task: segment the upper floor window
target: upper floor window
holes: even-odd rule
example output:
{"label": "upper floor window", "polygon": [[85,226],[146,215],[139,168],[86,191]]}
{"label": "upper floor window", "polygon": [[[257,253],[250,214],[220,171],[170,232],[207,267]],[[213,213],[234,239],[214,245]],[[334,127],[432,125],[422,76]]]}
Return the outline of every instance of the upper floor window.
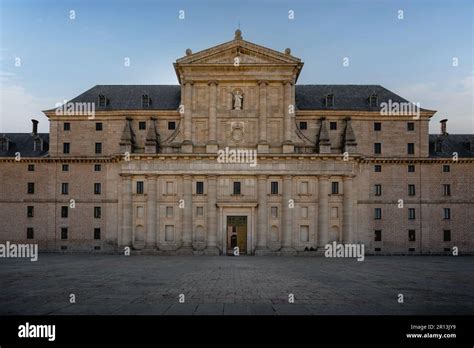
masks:
{"label": "upper floor window", "polygon": [[416,219],[416,212],[415,208],[408,208],[408,218],[409,220],[413,220]]}
{"label": "upper floor window", "polygon": [[137,181],[136,186],[136,193],[139,194],[144,194],[144,182],[142,181]]}
{"label": "upper floor window", "polygon": [[381,131],[381,122],[374,122],[374,131]]}
{"label": "upper floor window", "polygon": [[334,194],[339,194],[339,182],[332,182],[331,185],[331,193]]}
{"label": "upper floor window", "polygon": [[102,131],[103,129],[103,124],[101,122],[97,122],[95,125],[96,127],[96,131]]}
{"label": "upper floor window", "polygon": [[94,239],[96,240],[100,240],[101,238],[101,229],[99,228],[94,228]]}
{"label": "upper floor window", "polygon": [[148,108],[150,105],[151,100],[150,99],[148,95],[142,95],[142,107],[144,108]]}
{"label": "upper floor window", "polygon": [[105,107],[107,103],[107,100],[105,96],[103,95],[99,95],[98,100],[99,107]]}
{"label": "upper floor window", "polygon": [[334,95],[332,94],[328,94],[325,98],[325,106],[328,107],[333,107],[334,105]]}
{"label": "upper floor window", "polygon": [[450,165],[443,165],[443,172],[450,172]]}
{"label": "upper floor window", "polygon": [[32,227],[28,227],[27,230],[27,239],[33,239],[34,237],[34,229]]}
{"label": "upper floor window", "polygon": [[375,208],[374,211],[374,219],[376,220],[380,220],[382,217],[382,209],[380,208]]}
{"label": "upper floor window", "polygon": [[278,182],[273,181],[272,183],[271,181],[271,194],[274,195],[278,194]]}
{"label": "upper floor window", "polygon": [[61,209],[61,217],[64,218],[68,218],[68,206],[62,206]]}
{"label": "upper floor window", "polygon": [[380,184],[376,184],[374,187],[374,189],[375,193],[374,191],[375,196],[381,196],[382,194],[382,185]]}
{"label": "upper floor window", "polygon": [[61,239],[68,239],[68,228],[63,227],[62,229],[61,227]]}
{"label": "upper floor window", "polygon": [[176,123],[173,121],[169,121],[168,124],[168,130],[175,130],[176,128]]}
{"label": "upper floor window", "polygon": [[101,207],[94,207],[94,218],[100,219],[101,217]]}
{"label": "upper floor window", "polygon": [[94,167],[94,171],[101,171],[101,164],[95,164]]}
{"label": "upper floor window", "polygon": [[101,194],[101,184],[99,183],[94,183],[94,194]]}
{"label": "upper floor window", "polygon": [[70,152],[70,143],[63,143],[63,154],[69,154]]}
{"label": "upper floor window", "polygon": [[62,171],[65,172],[69,171],[69,164],[63,164],[62,167]]}
{"label": "upper floor window", "polygon": [[443,208],[444,215],[444,219],[449,220],[451,217],[451,212],[450,208]]}
{"label": "upper floor window", "polygon": [[378,98],[377,94],[372,94],[369,98],[369,105],[373,107],[376,107],[378,104]]}
{"label": "upper floor window", "polygon": [[382,165],[374,165],[374,171],[377,172],[382,172]]}
{"label": "upper floor window", "polygon": [[409,184],[408,187],[408,195],[410,196],[414,196],[416,195],[415,186],[414,184]]}
{"label": "upper floor window", "polygon": [[234,182],[233,185],[233,194],[236,195],[240,195],[241,193],[241,182]]}
{"label": "upper floor window", "polygon": [[330,130],[337,130],[337,122],[330,122]]}
{"label": "upper floor window", "polygon": [[451,195],[450,184],[443,184],[443,195],[445,196],[449,196]]}
{"label": "upper floor window", "polygon": [[63,130],[66,131],[70,131],[70,124],[69,122],[65,122],[63,125]]}
{"label": "upper floor window", "polygon": [[407,131],[414,131],[415,129],[415,123],[413,122],[408,122],[407,125]]}
{"label": "upper floor window", "polygon": [[200,181],[196,182],[196,194],[199,195],[203,195],[204,193],[204,183]]}
{"label": "upper floor window", "polygon": [[381,154],[381,145],[382,147],[381,143],[374,143],[374,154]]}
{"label": "upper floor window", "polygon": [[34,217],[34,206],[27,206],[27,217]]}
{"label": "upper floor window", "polygon": [[409,166],[408,164],[408,172],[415,172],[415,165],[410,164]]}
{"label": "upper floor window", "polygon": [[36,138],[34,141],[34,151],[42,151],[42,140],[40,138]]}
{"label": "upper floor window", "polygon": [[69,195],[69,184],[67,183],[62,183],[61,186],[61,194],[67,195],[68,193]]}
{"label": "upper floor window", "polygon": [[95,154],[101,154],[102,152],[102,143],[95,143]]}
{"label": "upper floor window", "polygon": [[408,143],[407,146],[407,152],[409,155],[413,155],[415,152],[415,144],[413,143]]}
{"label": "upper floor window", "polygon": [[299,123],[299,129],[302,130],[306,130],[307,128],[307,122],[305,121],[303,121]]}
{"label": "upper floor window", "polygon": [[35,184],[30,182],[30,183],[27,184],[27,193],[30,194],[34,194],[35,190]]}
{"label": "upper floor window", "polygon": [[141,121],[140,123],[139,121],[139,130],[146,130],[146,123],[145,121]]}
{"label": "upper floor window", "polygon": [[28,167],[28,171],[35,171],[35,165],[33,164],[29,164]]}

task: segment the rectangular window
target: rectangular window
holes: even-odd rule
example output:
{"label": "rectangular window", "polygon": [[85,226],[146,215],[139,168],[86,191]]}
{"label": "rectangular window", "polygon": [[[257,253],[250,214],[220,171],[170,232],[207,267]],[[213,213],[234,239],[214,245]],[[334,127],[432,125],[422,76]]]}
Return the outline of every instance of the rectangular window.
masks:
{"label": "rectangular window", "polygon": [[102,152],[102,143],[95,143],[95,154],[101,154]]}
{"label": "rectangular window", "polygon": [[414,230],[408,230],[408,239],[410,242],[415,241],[416,241],[416,231]]}
{"label": "rectangular window", "polygon": [[450,172],[450,165],[443,165],[443,172]]}
{"label": "rectangular window", "polygon": [[301,182],[300,185],[300,194],[308,194],[309,190],[308,188],[309,184],[308,182]]}
{"label": "rectangular window", "polygon": [[30,182],[30,183],[27,184],[27,193],[30,194],[34,194],[35,190],[35,184]]}
{"label": "rectangular window", "polygon": [[271,194],[274,195],[278,194],[278,182],[276,182],[272,181],[271,184]]}
{"label": "rectangular window", "polygon": [[408,187],[408,195],[411,196],[415,196],[416,194],[415,185],[413,184],[409,184]]}
{"label": "rectangular window", "polygon": [[300,238],[301,242],[309,242],[309,226],[305,225],[301,225],[300,228]]}
{"label": "rectangular window", "polygon": [[69,170],[69,165],[67,164],[63,164],[62,167],[62,171],[64,172],[68,172]]}
{"label": "rectangular window", "polygon": [[99,95],[99,107],[106,107],[107,101],[106,97],[103,95]]}
{"label": "rectangular window", "polygon": [[173,207],[171,206],[167,206],[166,209],[166,217],[168,218],[172,218],[173,216]]}
{"label": "rectangular window", "polygon": [[203,195],[204,193],[204,183],[200,181],[196,182],[196,194],[199,195]]}
{"label": "rectangular window", "polygon": [[382,166],[380,165],[374,165],[374,172],[382,172]]}
{"label": "rectangular window", "polygon": [[102,131],[103,129],[103,124],[101,122],[97,122],[95,125],[96,131]]}
{"label": "rectangular window", "polygon": [[443,241],[447,242],[450,241],[451,241],[451,230],[444,230],[443,233]]}
{"label": "rectangular window", "polygon": [[167,183],[166,181],[166,192],[169,196],[170,195],[174,193],[174,183],[172,181],[168,181]]}
{"label": "rectangular window", "polygon": [[374,122],[374,131],[381,131],[381,123],[379,122]]}
{"label": "rectangular window", "polygon": [[101,217],[101,207],[94,207],[94,218],[100,219]]}
{"label": "rectangular window", "polygon": [[337,122],[330,122],[330,130],[337,130]]}
{"label": "rectangular window", "polygon": [[415,144],[413,143],[408,143],[407,146],[407,154],[412,155],[415,153]]}
{"label": "rectangular window", "polygon": [[374,154],[381,154],[382,150],[381,149],[381,143],[374,143]]}
{"label": "rectangular window", "polygon": [[34,206],[27,206],[27,217],[34,217]]}
{"label": "rectangular window", "polygon": [[408,122],[407,125],[407,131],[413,131],[415,130],[415,126],[414,122]]}
{"label": "rectangular window", "polygon": [[165,225],[165,241],[174,241],[174,225]]}
{"label": "rectangular window", "polygon": [[306,130],[307,128],[307,122],[300,122],[299,125],[299,129],[302,130]]}
{"label": "rectangular window", "polygon": [[97,171],[95,172],[100,171],[101,171],[101,164],[95,164],[94,167],[94,171]]}
{"label": "rectangular window", "polygon": [[239,182],[234,182],[233,185],[233,194],[236,195],[240,195],[241,193],[241,183]]}
{"label": "rectangular window", "polygon": [[61,228],[61,239],[65,240],[68,239],[68,228],[63,228],[65,227]]}
{"label": "rectangular window", "polygon": [[198,207],[197,206],[196,211],[197,216],[203,216],[203,207]]}
{"label": "rectangular window", "polygon": [[176,128],[176,123],[173,121],[169,121],[168,124],[168,130],[175,130]]}
{"label": "rectangular window", "polygon": [[139,122],[139,130],[146,130],[146,122]]}
{"label": "rectangular window", "polygon": [[445,196],[449,196],[451,195],[450,184],[443,184],[443,195]]}
{"label": "rectangular window", "polygon": [[374,219],[376,220],[380,220],[382,217],[382,209],[380,208],[375,208],[374,211]]}
{"label": "rectangular window", "polygon": [[63,125],[63,130],[66,131],[70,131],[70,124],[69,122],[65,122]]}
{"label": "rectangular window", "polygon": [[274,219],[278,218],[278,207],[271,207],[271,217]]}
{"label": "rectangular window", "polygon": [[408,172],[415,172],[415,165],[410,164],[409,166],[408,164]]}
{"label": "rectangular window", "polygon": [[34,229],[32,227],[28,227],[27,230],[27,239],[33,239],[34,237]]}
{"label": "rectangular window", "polygon": [[451,218],[451,213],[450,208],[443,208],[444,214],[444,219],[446,220],[450,220]]}
{"label": "rectangular window", "polygon": [[28,171],[35,171],[35,165],[33,164],[29,164],[28,167]]}
{"label": "rectangular window", "polygon": [[63,154],[69,154],[70,152],[70,143],[63,143]]}
{"label": "rectangular window", "polygon": [[137,181],[136,184],[136,193],[139,194],[144,194],[144,182],[142,181]]}
{"label": "rectangular window", "polygon": [[68,206],[62,206],[61,209],[61,217],[64,218],[68,218]]}
{"label": "rectangular window", "polygon": [[382,186],[381,184],[377,184],[374,186],[375,192],[374,191],[375,196],[381,196],[382,194]]}
{"label": "rectangular window", "polygon": [[99,183],[94,183],[94,194],[101,194],[101,184]]}
{"label": "rectangular window", "polygon": [[415,208],[408,208],[408,219],[411,220],[415,220],[416,218],[416,212]]}
{"label": "rectangular window", "polygon": [[339,182],[332,182],[331,185],[331,193],[334,194],[339,194]]}
{"label": "rectangular window", "polygon": [[374,237],[374,241],[382,241],[382,230],[375,230]]}
{"label": "rectangular window", "polygon": [[99,228],[94,228],[94,239],[96,240],[100,240],[101,238],[101,229]]}
{"label": "rectangular window", "polygon": [[69,184],[67,183],[62,183],[61,186],[61,194],[67,195],[68,193],[69,195]]}

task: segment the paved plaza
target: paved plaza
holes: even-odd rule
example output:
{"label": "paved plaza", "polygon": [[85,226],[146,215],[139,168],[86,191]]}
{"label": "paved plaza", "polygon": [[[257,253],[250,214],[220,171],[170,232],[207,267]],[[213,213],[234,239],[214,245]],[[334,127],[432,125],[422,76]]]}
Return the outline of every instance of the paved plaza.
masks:
{"label": "paved plaza", "polygon": [[[238,257],[134,256],[79,254],[40,254],[37,262],[21,259],[0,259],[0,315],[73,315],[77,314],[108,315],[316,315],[466,314],[474,314],[474,258],[445,256],[380,256],[366,257],[362,263],[352,259],[329,259],[322,257],[265,257],[243,256]],[[70,293],[75,295],[76,303],[70,304]],[[403,294],[404,303],[398,303],[398,294]],[[289,303],[290,294],[294,295],[294,303]],[[184,294],[184,303],[180,303],[180,294]]]}

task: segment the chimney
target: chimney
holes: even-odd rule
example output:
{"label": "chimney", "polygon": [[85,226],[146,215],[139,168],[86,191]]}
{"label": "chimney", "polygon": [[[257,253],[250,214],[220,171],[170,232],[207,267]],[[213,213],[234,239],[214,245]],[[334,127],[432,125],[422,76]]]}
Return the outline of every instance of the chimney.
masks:
{"label": "chimney", "polygon": [[444,119],[440,121],[441,127],[441,135],[448,135],[447,130],[447,123],[448,119]]}
{"label": "chimney", "polygon": [[34,119],[30,120],[32,121],[32,127],[33,125],[32,133],[33,135],[37,135],[38,133],[38,121]]}

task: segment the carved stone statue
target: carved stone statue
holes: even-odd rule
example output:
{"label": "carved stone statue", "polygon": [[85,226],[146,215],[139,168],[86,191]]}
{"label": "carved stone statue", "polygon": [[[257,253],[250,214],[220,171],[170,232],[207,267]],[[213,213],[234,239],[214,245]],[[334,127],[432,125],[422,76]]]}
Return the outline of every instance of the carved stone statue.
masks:
{"label": "carved stone statue", "polygon": [[241,92],[238,90],[236,90],[233,94],[233,109],[240,110],[242,109],[243,99],[243,95],[239,93]]}

